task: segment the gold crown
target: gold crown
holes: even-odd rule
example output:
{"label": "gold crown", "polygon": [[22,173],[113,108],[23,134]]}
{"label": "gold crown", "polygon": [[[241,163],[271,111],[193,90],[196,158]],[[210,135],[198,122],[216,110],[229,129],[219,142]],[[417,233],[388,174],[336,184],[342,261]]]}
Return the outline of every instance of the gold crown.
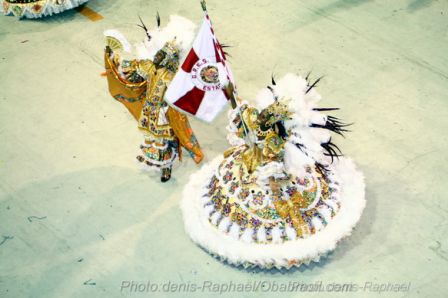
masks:
{"label": "gold crown", "polygon": [[161,50],[173,58],[177,57],[178,59],[181,50],[179,46],[176,42],[176,39],[171,40],[173,41],[166,42],[162,49]]}
{"label": "gold crown", "polygon": [[265,120],[267,120],[265,124],[268,125],[273,125],[275,122],[289,119],[292,113],[288,108],[288,100],[282,98],[282,99],[278,100],[270,105],[261,112],[261,114],[264,114],[267,119]]}
{"label": "gold crown", "polygon": [[175,39],[173,40],[165,43],[165,44],[161,50],[161,51],[165,53],[165,57],[161,63],[161,65],[165,67],[169,70],[173,72],[176,72],[179,66],[180,52],[180,48],[177,44]]}

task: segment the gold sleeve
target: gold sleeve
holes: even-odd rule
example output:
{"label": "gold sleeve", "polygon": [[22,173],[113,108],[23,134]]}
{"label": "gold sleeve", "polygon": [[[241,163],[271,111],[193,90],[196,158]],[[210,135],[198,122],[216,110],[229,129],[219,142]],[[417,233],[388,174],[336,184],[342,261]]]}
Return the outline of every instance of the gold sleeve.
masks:
{"label": "gold sleeve", "polygon": [[113,98],[122,103],[126,107],[136,120],[139,118],[146,92],[146,80],[141,81],[143,82],[134,83],[121,76],[118,70],[119,64],[119,59],[118,55],[114,55],[114,59],[111,58],[112,50],[107,46],[104,54],[106,75],[108,83],[109,91]]}

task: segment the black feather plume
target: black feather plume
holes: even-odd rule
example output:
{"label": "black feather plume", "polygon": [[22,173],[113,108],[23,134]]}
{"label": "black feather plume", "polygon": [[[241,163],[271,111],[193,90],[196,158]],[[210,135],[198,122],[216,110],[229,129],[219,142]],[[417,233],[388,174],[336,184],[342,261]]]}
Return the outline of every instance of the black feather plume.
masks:
{"label": "black feather plume", "polygon": [[339,108],[313,108],[314,111],[320,111],[318,112],[323,111],[330,111],[339,110]]}
{"label": "black feather plume", "polygon": [[229,57],[233,57],[225,50],[223,49],[229,48],[233,47],[232,46],[225,44],[221,44],[220,42],[220,46],[225,56],[224,58],[226,58],[227,56]]}
{"label": "black feather plume", "polygon": [[276,84],[274,76],[274,74],[271,75],[271,79],[272,85],[274,85],[275,87]]}
{"label": "black feather plume", "polygon": [[317,171],[318,171],[324,176],[326,176],[329,171],[328,166],[326,166],[320,163],[316,162],[315,164]]}
{"label": "black feather plume", "polygon": [[295,146],[303,152],[305,152],[301,149],[304,148],[306,147],[302,144],[300,143],[295,143]]}
{"label": "black feather plume", "polygon": [[350,131],[344,128],[353,124],[352,123],[348,124],[346,124],[342,122],[337,118],[332,116],[327,116],[327,120],[325,124],[324,125],[311,123],[310,127],[326,129],[343,136],[345,132],[349,132]]}
{"label": "black feather plume", "polygon": [[158,10],[157,12],[156,19],[157,23],[157,27],[160,28],[161,22],[160,16]]}
{"label": "black feather plume", "polygon": [[144,23],[140,16],[138,16],[141,23],[141,25],[139,24],[136,25],[141,28],[145,31],[146,36],[148,37],[148,41],[152,40],[151,39],[151,34],[150,36],[149,31],[148,29]]}
{"label": "black feather plume", "polygon": [[324,143],[321,144],[322,148],[327,152],[324,152],[325,157],[326,156],[330,156],[331,158],[331,162],[333,163],[335,157],[338,158],[341,156],[343,156],[342,153],[338,147],[333,142],[332,144],[331,137],[330,140],[328,142]]}
{"label": "black feather plume", "polygon": [[[273,98],[276,102],[278,99],[278,97],[275,93],[273,87],[272,87],[268,85],[267,87],[271,92],[273,96]],[[275,82],[273,78],[272,80],[274,84],[272,85],[275,85]]]}
{"label": "black feather plume", "polygon": [[305,94],[309,93],[313,88],[317,86],[317,85],[323,77],[324,76],[320,77],[311,85],[309,87],[306,91]]}
{"label": "black feather plume", "polygon": [[308,81],[311,74],[311,71],[309,71],[305,78],[305,79],[307,82],[307,86],[309,86],[309,81]]}

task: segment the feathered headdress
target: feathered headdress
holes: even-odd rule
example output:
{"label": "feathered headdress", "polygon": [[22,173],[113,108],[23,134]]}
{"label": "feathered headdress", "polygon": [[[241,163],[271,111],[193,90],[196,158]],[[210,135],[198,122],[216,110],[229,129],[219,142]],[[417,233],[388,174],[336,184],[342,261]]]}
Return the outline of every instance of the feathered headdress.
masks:
{"label": "feathered headdress", "polygon": [[142,18],[139,16],[140,22],[139,27],[143,29],[145,33],[144,41],[136,42],[133,47],[129,41],[119,31],[114,29],[105,31],[104,34],[106,36],[107,44],[112,47],[113,50],[120,50],[127,54],[126,56],[134,55],[139,59],[148,59],[152,60],[157,52],[169,43],[172,45],[175,40],[175,47],[177,48],[179,56],[179,62],[182,62],[188,52],[194,38],[194,33],[196,26],[193,22],[183,17],[176,15],[171,15],[168,23],[165,27],[161,27],[161,20],[159,15],[157,13],[156,20],[156,26],[152,27],[148,23],[144,23]]}
{"label": "feathered headdress", "polygon": [[[308,166],[314,165],[323,172],[328,165],[341,155],[339,148],[332,142],[331,133],[335,133],[341,135],[346,131],[346,125],[336,117],[324,114],[324,112],[336,110],[338,108],[318,108],[317,103],[321,100],[321,96],[314,90],[321,78],[310,83],[309,76],[305,79],[294,74],[287,74],[277,82],[272,76],[272,84],[266,88],[262,89],[255,98],[254,106],[261,111],[267,111],[277,104],[282,108],[277,108],[278,112],[282,114],[287,115],[282,122],[287,132],[287,142],[285,146],[285,167],[289,172],[293,172],[298,175],[305,172]],[[236,144],[238,140],[228,136],[229,141],[231,140]]]}
{"label": "feathered headdress", "polygon": [[182,61],[191,46],[194,37],[194,33],[196,26],[193,22],[183,17],[176,15],[171,15],[168,23],[164,28],[160,27],[161,21],[157,13],[157,26],[153,29],[147,27],[143,24],[138,26],[144,29],[147,37],[143,42],[136,44],[137,54],[140,59],[152,59],[159,50],[165,47],[169,44],[176,47],[178,49],[179,61]]}

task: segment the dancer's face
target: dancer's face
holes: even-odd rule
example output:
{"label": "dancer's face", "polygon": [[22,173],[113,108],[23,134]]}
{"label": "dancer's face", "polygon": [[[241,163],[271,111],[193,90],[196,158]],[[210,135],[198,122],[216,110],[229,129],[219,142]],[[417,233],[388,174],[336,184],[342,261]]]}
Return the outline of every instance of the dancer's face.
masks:
{"label": "dancer's face", "polygon": [[166,53],[161,50],[159,50],[156,54],[153,61],[154,64],[158,65],[164,60]]}
{"label": "dancer's face", "polygon": [[269,119],[270,119],[271,115],[265,110],[264,110],[259,114],[258,119],[260,124],[264,126],[265,126]]}

